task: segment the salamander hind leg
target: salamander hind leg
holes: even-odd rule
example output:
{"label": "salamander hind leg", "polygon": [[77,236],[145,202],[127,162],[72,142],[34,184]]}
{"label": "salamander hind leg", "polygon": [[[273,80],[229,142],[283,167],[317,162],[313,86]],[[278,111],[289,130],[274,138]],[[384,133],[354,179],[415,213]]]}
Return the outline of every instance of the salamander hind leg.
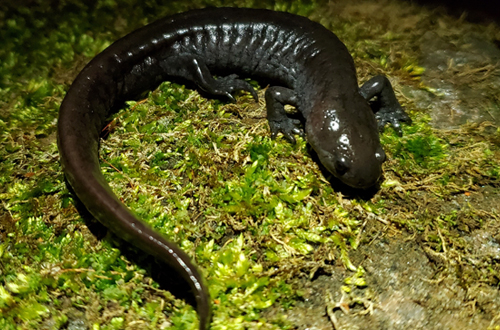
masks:
{"label": "salamander hind leg", "polygon": [[277,86],[271,87],[266,90],[265,96],[267,112],[267,116],[270,128],[272,138],[274,139],[280,131],[289,142],[294,143],[296,142],[294,135],[297,134],[304,137],[304,132],[299,127],[301,123],[300,120],[289,118],[285,111],[284,106],[286,103],[297,107],[297,95],[292,89]]}
{"label": "salamander hind leg", "polygon": [[405,122],[411,125],[411,119],[405,112],[397,100],[390,82],[387,77],[379,75],[372,78],[360,87],[359,91],[362,96],[368,101],[377,95],[380,103],[380,108],[375,115],[378,122],[379,130],[382,131],[387,123],[391,124],[399,135],[402,136],[401,122]]}

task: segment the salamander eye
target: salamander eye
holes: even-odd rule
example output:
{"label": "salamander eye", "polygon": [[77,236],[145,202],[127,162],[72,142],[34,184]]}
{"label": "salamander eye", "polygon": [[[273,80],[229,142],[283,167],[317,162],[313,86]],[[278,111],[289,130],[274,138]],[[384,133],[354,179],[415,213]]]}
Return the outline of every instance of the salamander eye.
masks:
{"label": "salamander eye", "polygon": [[375,156],[377,160],[381,163],[382,163],[386,160],[386,156],[385,152],[381,149],[375,153]]}
{"label": "salamander eye", "polygon": [[335,163],[335,168],[336,172],[338,175],[342,175],[346,173],[349,169],[348,163],[344,157],[341,158],[336,160]]}

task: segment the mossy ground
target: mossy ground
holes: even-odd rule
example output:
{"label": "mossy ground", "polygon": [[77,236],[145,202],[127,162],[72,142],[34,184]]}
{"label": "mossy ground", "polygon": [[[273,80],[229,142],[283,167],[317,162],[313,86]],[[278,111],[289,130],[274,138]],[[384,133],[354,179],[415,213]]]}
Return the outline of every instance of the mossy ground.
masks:
{"label": "mossy ground", "polygon": [[[332,29],[348,46],[355,58],[361,82],[380,72],[394,78],[397,95],[415,122],[405,128],[401,138],[389,127],[381,138],[389,157],[380,190],[368,197],[346,196],[334,187],[313,159],[305,140],[291,145],[282,139],[270,140],[263,102],[255,103],[249,95],[239,93],[236,104],[202,98],[199,93],[167,81],[144,100],[130,102],[114,119],[101,146],[102,169],[114,190],[136,214],[176,242],[193,257],[207,279],[214,305],[213,329],[291,329],[297,326],[279,313],[264,313],[272,308],[288,311],[305,295],[297,281],[348,269],[342,289],[352,305],[377,304],[376,297],[365,292],[378,290],[366,281],[361,259],[354,250],[387,236],[416,241],[436,267],[435,279],[452,278],[470,293],[463,303],[479,304],[474,312],[489,321],[491,328],[498,328],[500,315],[473,295],[479,284],[498,290],[500,279],[500,263],[494,256],[480,254],[468,237],[473,230],[484,230],[500,243],[498,209],[500,132],[492,123],[470,124],[451,130],[436,130],[429,125],[429,117],[401,93],[401,85],[429,91],[418,79],[424,70],[418,66],[410,32],[403,26],[359,19],[360,13],[354,10],[347,16],[334,18],[319,2],[279,2],[266,7],[306,15]],[[0,4],[0,223],[0,329],[146,329],[197,329],[196,312],[151,279],[148,268],[128,259],[112,235],[99,235],[104,231],[78,213],[74,197],[67,188],[58,159],[55,131],[58,108],[73,78],[88,60],[122,35],[167,14],[210,5],[256,6],[252,1],[219,2],[215,1],[173,2],[162,6],[159,1],[117,3],[116,1],[32,1],[28,5]],[[468,201],[472,195],[486,191],[497,198],[488,204]],[[327,299],[324,306],[332,323],[338,322],[332,310],[339,306]],[[459,200],[468,207],[458,209],[452,206]],[[480,72],[470,71],[472,83]],[[484,33],[491,33],[491,27],[484,27]]]}

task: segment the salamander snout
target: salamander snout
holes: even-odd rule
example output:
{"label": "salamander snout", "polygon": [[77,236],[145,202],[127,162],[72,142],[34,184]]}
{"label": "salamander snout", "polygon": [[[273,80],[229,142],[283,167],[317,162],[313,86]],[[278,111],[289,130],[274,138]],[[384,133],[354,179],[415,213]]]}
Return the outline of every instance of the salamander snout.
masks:
{"label": "salamander snout", "polygon": [[[328,143],[329,139],[320,138],[310,135],[309,140],[316,152],[320,161],[328,171],[345,184],[358,189],[367,189],[377,184],[382,174],[382,164],[386,159],[386,155],[379,142],[378,136],[374,136],[373,139],[365,140],[358,140],[341,135],[336,141],[338,143]],[[350,141],[356,141],[352,144]]]}
{"label": "salamander snout", "polygon": [[360,189],[366,189],[375,185],[381,176],[382,172],[381,164],[382,165],[386,158],[385,152],[381,149],[375,152],[371,152],[363,155],[351,155],[355,157],[347,157],[344,155],[340,155],[335,158],[333,170],[328,164],[328,161],[323,158],[322,162],[329,170],[329,171],[344,183],[352,187]]}
{"label": "salamander snout", "polygon": [[323,152],[320,158],[323,164],[329,171],[344,183],[355,188],[366,189],[375,185],[379,179],[382,173],[381,165],[386,159],[386,155],[380,146],[374,151],[366,150],[366,153],[360,155],[358,154],[352,154],[348,155],[342,152],[343,150],[337,153],[337,155],[331,154],[327,158]]}
{"label": "salamander snout", "polygon": [[[306,121],[305,130],[308,141],[316,152],[320,161],[328,171],[345,184],[358,189],[368,189],[377,183],[382,174],[382,163],[386,160],[386,155],[380,144],[376,119],[367,102],[359,95],[354,95],[352,99],[347,97],[332,99],[329,106],[325,111],[322,105],[314,109]],[[355,109],[350,111],[345,109]]]}

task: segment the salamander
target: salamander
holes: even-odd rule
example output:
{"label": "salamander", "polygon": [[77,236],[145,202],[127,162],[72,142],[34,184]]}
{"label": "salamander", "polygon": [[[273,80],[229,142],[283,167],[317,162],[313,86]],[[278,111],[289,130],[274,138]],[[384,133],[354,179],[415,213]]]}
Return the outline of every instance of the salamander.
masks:
{"label": "salamander", "polygon": [[[176,245],[134,216],[112,191],[101,172],[98,158],[100,134],[108,119],[124,101],[138,97],[141,93],[153,89],[166,80],[182,79],[193,83],[208,95],[234,100],[233,93],[237,91],[248,91],[257,101],[257,94],[250,84],[238,76],[266,80],[274,84],[265,91],[267,117],[272,138],[282,133],[286,139],[295,142],[295,135],[304,135],[326,169],[347,185],[364,190],[375,185],[381,176],[381,165],[386,157],[379,140],[379,129],[389,122],[400,132],[402,122],[410,122],[409,118],[398,102],[388,79],[383,76],[376,76],[359,87],[353,60],[344,44],[330,31],[321,25],[306,18],[287,13],[260,9],[210,8],[181,13],[158,20],[135,31],[118,40],[90,61],[78,75],[69,89],[60,107],[58,122],[58,145],[62,166],[68,182],[77,196],[93,216],[118,236],[128,241],[145,252],[170,265],[186,279],[195,295],[201,330],[208,329],[210,321],[210,299],[205,282],[190,257]],[[286,104],[294,105],[305,121],[302,127],[299,120],[290,118],[283,108]],[[375,114],[368,101],[375,97],[379,100],[380,108]]]}

